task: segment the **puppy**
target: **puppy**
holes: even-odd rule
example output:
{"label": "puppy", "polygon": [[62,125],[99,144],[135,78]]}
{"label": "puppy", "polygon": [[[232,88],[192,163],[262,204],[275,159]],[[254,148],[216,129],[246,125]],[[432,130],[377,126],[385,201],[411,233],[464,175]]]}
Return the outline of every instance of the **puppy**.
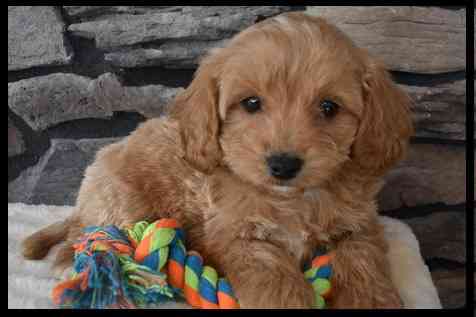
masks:
{"label": "puppy", "polygon": [[317,247],[325,247],[333,252],[333,297],[328,305],[332,308],[401,308],[401,301],[390,277],[382,228],[377,221],[376,195],[383,185],[382,176],[404,155],[412,130],[408,97],[394,84],[382,65],[356,46],[339,30],[321,19],[298,13],[288,13],[260,22],[237,35],[223,48],[213,50],[203,60],[190,86],[174,100],[167,117],[148,120],[128,137],[99,151],[94,163],[87,168],[73,215],[64,222],[54,224],[30,236],[24,243],[24,256],[30,259],[40,259],[46,255],[52,245],[62,243],[54,265],[60,269],[71,265],[73,257],[72,244],[85,226],[112,224],[122,226],[142,220],[152,221],[164,217],[173,217],[179,220],[187,233],[187,246],[203,254],[205,259],[230,280],[242,308],[310,308],[314,300],[312,288],[303,276],[302,268]]}

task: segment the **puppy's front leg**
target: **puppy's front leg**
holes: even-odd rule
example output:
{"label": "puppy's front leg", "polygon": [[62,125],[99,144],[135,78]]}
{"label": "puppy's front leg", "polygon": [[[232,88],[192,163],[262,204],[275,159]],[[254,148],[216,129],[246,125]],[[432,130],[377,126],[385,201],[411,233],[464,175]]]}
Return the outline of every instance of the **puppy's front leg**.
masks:
{"label": "puppy's front leg", "polygon": [[297,261],[283,250],[274,245],[264,241],[256,240],[247,241],[241,240],[234,243],[229,250],[230,252],[227,256],[228,260],[224,266],[225,273],[231,284],[237,297],[241,308],[311,308],[314,301],[314,294],[311,285],[306,281]]}
{"label": "puppy's front leg", "polygon": [[402,308],[402,302],[396,289],[393,284],[390,276],[389,265],[386,254],[386,244],[381,234],[368,235],[348,239],[339,243],[336,248],[332,262],[333,269],[332,288],[332,299],[330,303],[330,308]]}

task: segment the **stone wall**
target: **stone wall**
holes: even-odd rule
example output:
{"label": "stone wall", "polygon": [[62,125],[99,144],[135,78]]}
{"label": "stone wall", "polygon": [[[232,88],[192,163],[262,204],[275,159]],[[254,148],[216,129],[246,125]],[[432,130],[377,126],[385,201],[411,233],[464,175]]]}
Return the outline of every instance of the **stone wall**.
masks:
{"label": "stone wall", "polygon": [[445,307],[462,307],[465,302],[465,202],[466,198],[465,131],[466,84],[465,75],[465,9],[456,7],[226,7],[102,6],[26,7],[8,6],[8,201],[36,204],[70,205],[74,202],[84,169],[92,160],[98,149],[127,135],[141,122],[148,118],[162,115],[167,102],[188,85],[197,66],[197,60],[207,49],[221,45],[234,34],[260,20],[291,10],[306,10],[311,14],[325,17],[339,26],[359,45],[367,48],[386,63],[397,81],[414,99],[414,121],[417,128],[408,158],[388,175],[388,182],[379,198],[382,213],[402,219],[412,227],[420,242],[423,255],[430,268]]}

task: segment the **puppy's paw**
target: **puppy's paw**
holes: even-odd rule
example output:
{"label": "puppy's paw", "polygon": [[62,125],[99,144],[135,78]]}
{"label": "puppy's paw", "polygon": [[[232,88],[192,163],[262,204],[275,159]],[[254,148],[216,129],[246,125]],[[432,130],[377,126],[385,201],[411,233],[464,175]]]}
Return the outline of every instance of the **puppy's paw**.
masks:
{"label": "puppy's paw", "polygon": [[238,290],[237,295],[240,307],[245,308],[296,308],[307,309],[312,308],[315,299],[313,290],[310,284],[305,281],[298,280],[292,277],[287,277],[275,278],[270,276],[268,280],[254,286],[252,291],[246,287]]}
{"label": "puppy's paw", "polygon": [[374,294],[374,298],[373,299],[375,303],[375,308],[388,309],[400,309],[404,308],[403,303],[396,291],[392,290],[381,294]]}
{"label": "puppy's paw", "polygon": [[349,308],[354,309],[403,309],[403,304],[397,292],[392,288],[376,288],[368,287],[370,288],[362,289],[350,288],[344,289],[342,288],[335,291],[330,303],[330,308],[340,309],[344,308],[345,309]]}

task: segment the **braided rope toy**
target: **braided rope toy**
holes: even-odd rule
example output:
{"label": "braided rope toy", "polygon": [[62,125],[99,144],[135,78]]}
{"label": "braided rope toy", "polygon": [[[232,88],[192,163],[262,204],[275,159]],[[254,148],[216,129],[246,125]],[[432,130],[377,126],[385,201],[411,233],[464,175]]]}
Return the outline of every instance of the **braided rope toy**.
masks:
{"label": "braided rope toy", "polygon": [[[151,224],[142,221],[121,230],[115,226],[91,226],[84,229],[84,233],[74,245],[75,252],[73,271],[71,278],[56,285],[52,292],[53,303],[62,308],[128,308],[143,307],[179,298],[185,299],[187,303],[196,308],[239,308],[239,304],[233,293],[231,286],[225,278],[219,278],[215,269],[209,266],[203,265],[203,259],[197,252],[191,251],[187,252],[184,243],[184,232],[175,219],[164,218]],[[330,264],[331,256],[318,251],[303,275],[311,283],[315,294],[314,308],[325,308],[325,303],[331,292],[330,278],[332,271]]]}

